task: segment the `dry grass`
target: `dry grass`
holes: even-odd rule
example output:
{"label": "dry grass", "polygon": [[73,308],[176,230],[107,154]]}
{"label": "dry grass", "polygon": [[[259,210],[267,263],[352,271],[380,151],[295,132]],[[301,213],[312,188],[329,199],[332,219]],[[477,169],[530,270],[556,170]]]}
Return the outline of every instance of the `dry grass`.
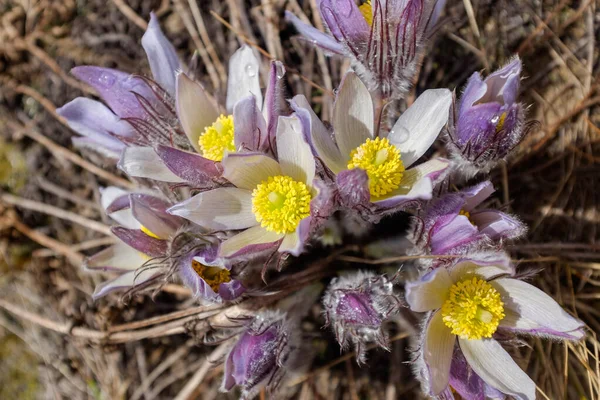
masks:
{"label": "dry grass", "polygon": [[[325,117],[330,114],[333,91],[345,66],[337,59],[328,59],[293,38],[294,31],[281,19],[285,7],[319,24],[314,15],[316,0],[85,0],[0,0],[0,239],[0,399],[83,398],[137,399],[234,398],[217,392],[221,369],[210,369],[205,356],[223,351],[196,345],[223,318],[279,299],[251,300],[231,308],[195,306],[185,289],[173,283],[153,299],[140,295],[123,305],[115,296],[93,303],[90,296],[99,278],[83,274],[79,265],[84,256],[111,241],[105,234],[110,223],[97,206],[99,187],[111,184],[131,185],[110,166],[104,165],[92,154],[74,154],[69,141],[72,134],[54,109],[71,99],[94,91],[71,78],[67,72],[75,65],[92,64],[114,67],[130,72],[149,71],[139,43],[150,11],[156,9],[167,34],[185,57],[197,52],[191,65],[199,78],[219,96],[225,95],[227,58],[243,41],[257,47],[263,55],[264,71],[271,57],[282,59],[289,71],[290,92],[305,94]],[[600,399],[600,366],[597,335],[600,330],[600,259],[598,195],[600,172],[600,64],[597,42],[600,30],[599,5],[592,0],[449,0],[447,20],[424,63],[416,89],[407,100],[426,87],[460,88],[474,70],[498,68],[516,51],[525,60],[524,101],[532,105],[529,114],[543,125],[523,142],[512,159],[491,174],[498,191],[494,205],[514,211],[532,227],[526,239],[509,245],[512,258],[528,260],[522,267],[543,269],[533,281],[590,326],[586,342],[568,345],[528,339],[516,352],[520,363],[539,385],[540,399]],[[317,313],[305,325],[319,351],[311,371],[295,379],[288,390],[301,399],[415,399],[419,390],[406,364],[410,330],[405,324],[393,324],[393,352],[370,351],[371,369],[357,367],[348,353],[340,356],[337,345],[320,327]],[[296,277],[310,282],[322,278],[320,260]]]}

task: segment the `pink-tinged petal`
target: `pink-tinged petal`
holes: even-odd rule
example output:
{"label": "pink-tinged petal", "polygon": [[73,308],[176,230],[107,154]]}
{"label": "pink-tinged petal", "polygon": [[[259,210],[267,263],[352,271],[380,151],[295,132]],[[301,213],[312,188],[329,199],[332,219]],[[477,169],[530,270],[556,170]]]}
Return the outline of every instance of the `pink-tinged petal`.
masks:
{"label": "pink-tinged petal", "polygon": [[200,84],[192,80],[184,73],[178,73],[176,80],[176,107],[177,115],[185,133],[195,150],[201,152],[198,141],[200,136],[208,126],[212,125],[216,121],[220,114],[214,100],[205,91]]}
{"label": "pink-tinged petal", "polygon": [[266,180],[270,177],[282,174],[280,166],[276,161],[271,158],[259,153],[230,153],[225,156],[222,162],[224,170],[223,177],[228,180],[237,187],[242,189],[251,190],[255,189],[257,185]]}
{"label": "pink-tinged petal", "polygon": [[171,95],[175,95],[175,79],[176,71],[180,70],[181,66],[174,47],[162,32],[156,14],[152,13],[147,29],[142,38],[141,42],[147,56],[154,79],[158,83]]}
{"label": "pink-tinged petal", "polygon": [[340,88],[335,101],[333,113],[333,123],[336,140],[342,156],[345,161],[349,159],[351,151],[361,145],[369,138],[373,138],[374,122],[374,114],[372,98],[368,89],[360,79],[354,72],[348,72],[344,77],[341,83]]}
{"label": "pink-tinged petal", "polygon": [[171,204],[159,198],[144,194],[136,193],[130,195],[130,200],[132,212],[135,218],[146,228],[161,239],[168,239],[174,235],[184,222],[184,220],[167,212],[167,209]]}
{"label": "pink-tinged petal", "polygon": [[269,148],[267,125],[265,120],[257,103],[254,95],[251,95],[238,101],[234,107],[233,113],[234,125],[234,140],[236,151],[249,151],[254,152]]}
{"label": "pink-tinged petal", "polygon": [[135,286],[142,286],[150,283],[162,273],[156,269],[149,269],[141,271],[131,271],[121,275],[118,277],[112,280],[104,282],[96,287],[92,297],[95,300],[105,296],[112,292],[120,290],[127,290]]}
{"label": "pink-tinged petal", "polygon": [[207,159],[195,153],[188,152],[174,148],[169,146],[159,145],[155,150],[162,161],[170,171],[183,180],[198,188],[204,188],[213,186],[216,179],[221,177],[222,169],[218,163]]}
{"label": "pink-tinged petal", "polygon": [[460,192],[465,201],[463,208],[464,211],[470,212],[489,197],[495,190],[492,183],[489,181],[485,181],[470,188],[464,189]]}
{"label": "pink-tinged petal", "polygon": [[240,100],[250,95],[254,95],[256,99],[258,106],[261,107],[263,101],[259,78],[259,61],[255,56],[251,47],[244,45],[231,56],[229,63],[229,71],[226,105],[228,113],[232,112],[236,103]]}
{"label": "pink-tinged petal", "polygon": [[422,276],[419,280],[411,282],[407,282],[406,287],[406,300],[412,311],[421,312],[431,311],[440,308],[447,299],[448,292],[453,283],[446,268],[438,268]]}
{"label": "pink-tinged petal", "polygon": [[121,242],[116,242],[115,244],[87,258],[84,264],[86,269],[91,270],[114,271],[121,271],[123,272],[135,270],[141,267],[141,266],[150,259],[145,255]]}
{"label": "pink-tinged petal", "polygon": [[407,168],[420,158],[431,146],[437,138],[443,127],[447,124],[449,116],[449,112],[453,97],[451,92],[447,89],[429,89],[422,94],[417,99],[399,118],[390,132],[388,138],[401,152],[401,157],[405,167]]}
{"label": "pink-tinged petal", "polygon": [[233,257],[255,252],[260,252],[272,247],[282,239],[286,235],[268,231],[258,225],[247,229],[229,239],[225,240],[221,245],[220,249],[219,256],[224,257]]}
{"label": "pink-tinged petal", "polygon": [[437,230],[436,234],[431,236],[430,243],[431,253],[437,255],[447,254],[453,250],[461,246],[465,246],[479,239],[480,238],[478,230],[469,220],[466,216],[461,215],[457,215],[451,222]]}
{"label": "pink-tinged petal", "polygon": [[516,238],[522,236],[527,230],[526,226],[516,218],[497,210],[484,210],[471,213],[471,219],[477,226],[481,234],[483,234],[493,240],[510,239]]}
{"label": "pink-tinged petal", "polygon": [[220,188],[200,193],[170,208],[169,212],[189,220],[201,226],[215,230],[235,230],[248,228],[258,224],[257,220],[252,211],[252,196],[250,191],[237,188],[228,187],[224,188]]}
{"label": "pink-tinged petal", "polygon": [[535,400],[536,385],[527,375],[515,362],[496,340],[492,339],[473,340],[463,339],[459,339],[460,347],[469,365],[482,380],[494,388],[506,394],[511,395],[523,400]]}
{"label": "pink-tinged petal", "polygon": [[320,31],[314,27],[301,21],[300,19],[290,12],[286,10],[285,15],[286,20],[292,23],[298,32],[311,43],[319,47],[328,53],[335,54],[344,54],[344,47],[331,36]]}
{"label": "pink-tinged petal", "polygon": [[118,226],[111,228],[112,233],[129,246],[142,253],[152,257],[158,257],[165,256],[168,251],[168,245],[167,241],[154,238],[149,236],[141,230],[135,229],[129,229]]}
{"label": "pink-tinged petal", "polygon": [[123,150],[117,167],[130,176],[134,177],[151,179],[163,182],[176,183],[181,183],[185,181],[176,175],[164,164],[159,156],[153,148],[149,147],[128,147]]}
{"label": "pink-tinged petal", "polygon": [[321,15],[331,32],[333,36],[338,42],[351,44],[354,43],[367,43],[371,29],[354,1],[344,0],[322,0],[319,4]]}
{"label": "pink-tinged petal", "polygon": [[429,375],[429,388],[431,396],[435,396],[441,393],[447,388],[449,381],[450,369],[456,337],[444,323],[440,310],[431,316],[425,330],[425,337],[423,345],[423,356]]}
{"label": "pink-tinged petal", "polygon": [[310,147],[303,138],[300,122],[297,117],[279,117],[277,136],[277,148],[279,163],[283,175],[289,176],[297,181],[304,182],[308,187],[312,187],[312,183],[315,176],[315,161]]}
{"label": "pink-tinged petal", "polygon": [[268,135],[267,139],[268,149],[274,151],[273,144],[275,141],[279,117],[283,115],[289,115],[289,107],[287,99],[285,97],[285,75],[286,71],[284,65],[278,61],[272,61],[269,73],[268,82],[263,110],[263,115],[267,123],[267,131]]}
{"label": "pink-tinged petal", "polygon": [[291,102],[291,106],[300,120],[304,138],[311,147],[315,156],[321,158],[326,165],[336,174],[347,168],[343,158],[329,131],[317,116],[312,109],[306,98],[302,95],[296,95]]}
{"label": "pink-tinged petal", "polygon": [[[101,204],[103,208],[111,218],[124,227],[131,229],[139,229],[141,225],[134,217],[129,206],[129,192],[113,186],[101,189]],[[118,200],[118,211],[111,211],[110,209]]]}
{"label": "pink-tinged petal", "polygon": [[505,308],[506,317],[499,322],[501,327],[528,334],[574,340],[582,339],[585,335],[584,330],[584,323],[568,314],[555,300],[538,288],[525,282],[515,279],[503,278],[494,280],[490,283],[501,293]]}
{"label": "pink-tinged petal", "polygon": [[282,253],[288,253],[294,256],[298,256],[304,251],[304,246],[309,239],[309,235],[312,219],[310,216],[301,220],[295,232],[290,233],[285,235],[280,246],[279,245],[278,251]]}

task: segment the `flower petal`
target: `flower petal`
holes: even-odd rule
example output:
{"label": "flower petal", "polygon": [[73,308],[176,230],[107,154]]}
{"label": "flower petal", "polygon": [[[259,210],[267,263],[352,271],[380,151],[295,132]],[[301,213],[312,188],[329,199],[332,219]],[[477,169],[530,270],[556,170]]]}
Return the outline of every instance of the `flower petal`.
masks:
{"label": "flower petal", "polygon": [[278,251],[282,253],[288,253],[294,256],[299,256],[303,252],[305,243],[309,240],[309,235],[312,219],[311,217],[307,217],[300,221],[296,231],[285,235],[280,246],[279,245]]}
{"label": "flower petal", "polygon": [[357,75],[353,72],[348,72],[343,79],[335,101],[333,113],[333,120],[334,132],[338,146],[345,161],[349,159],[351,151],[362,144],[369,138],[373,138],[374,122],[374,114],[372,98],[367,88]]}
{"label": "flower petal", "polygon": [[152,257],[157,257],[166,256],[168,249],[168,245],[167,241],[154,238],[149,236],[145,233],[138,229],[128,229],[120,226],[116,226],[111,228],[112,233],[129,246],[142,253]]}
{"label": "flower petal", "polygon": [[95,301],[96,300],[114,291],[126,289],[129,289],[135,286],[140,286],[149,283],[154,278],[155,278],[161,274],[157,269],[148,269],[141,271],[131,271],[121,275],[118,277],[112,280],[104,282],[96,287],[92,297]]}
{"label": "flower petal", "polygon": [[344,50],[344,47],[330,35],[324,33],[312,26],[303,22],[292,13],[286,10],[285,13],[285,19],[293,24],[297,31],[311,43],[330,53],[337,54],[343,54]]}
{"label": "flower petal", "polygon": [[438,136],[443,127],[447,124],[449,116],[449,112],[452,101],[452,93],[447,89],[429,89],[422,94],[417,99],[399,118],[390,132],[388,138],[390,142],[400,149],[401,153],[401,157],[405,167],[407,168],[420,158],[431,146]]}
{"label": "flower petal", "polygon": [[240,281],[233,279],[229,282],[220,284],[219,289],[219,294],[223,300],[230,301],[237,299],[240,296],[246,291],[246,288],[242,285]]}
{"label": "flower petal", "polygon": [[525,282],[516,279],[502,278],[490,282],[500,292],[505,306],[506,316],[500,323],[501,327],[529,334],[542,336],[555,337],[565,339],[578,340],[584,337],[584,324],[567,313],[555,300],[538,288]]}
{"label": "flower petal", "polygon": [[[134,217],[129,206],[129,192],[113,186],[101,189],[101,204],[104,210],[107,210],[108,215],[120,225],[130,229],[139,229],[141,225]],[[120,207],[119,211],[113,212],[108,211],[109,207],[118,199],[125,200],[126,198],[127,207]]]}
{"label": "flower petal", "polygon": [[275,142],[279,116],[285,115],[289,115],[289,108],[288,101],[285,97],[285,76],[286,70],[283,64],[279,61],[272,61],[270,68],[263,111],[263,115],[267,123],[267,131],[268,135],[267,140],[268,147],[272,150],[272,143]]}
{"label": "flower petal", "polygon": [[154,196],[138,193],[130,194],[130,200],[132,212],[135,218],[146,228],[161,239],[168,239],[174,235],[184,222],[181,218],[168,213],[167,209],[171,204],[161,199]]}
{"label": "flower petal", "polygon": [[102,250],[86,259],[84,265],[86,269],[91,270],[116,271],[123,271],[123,272],[135,270],[142,266],[142,265],[150,259],[143,254],[122,242],[118,241],[113,245]]}
{"label": "flower petal", "polygon": [[238,151],[261,151],[269,146],[268,138],[267,125],[265,120],[257,103],[254,95],[250,95],[240,100],[235,104],[233,112],[234,126],[235,131],[234,136],[235,149]]}
{"label": "flower petal", "polygon": [[258,223],[252,211],[252,196],[250,191],[237,188],[227,187],[212,190],[200,193],[168,209],[170,213],[187,219],[201,226],[216,230],[232,230],[243,229],[257,225]]}
{"label": "flower petal", "polygon": [[274,232],[270,232],[258,225],[247,229],[229,239],[222,242],[219,253],[219,256],[226,257],[233,257],[245,254],[263,251],[272,247],[284,237],[284,234],[278,234]]}
{"label": "flower petal", "polygon": [[469,220],[465,215],[457,215],[451,222],[438,229],[435,234],[431,235],[430,244],[431,253],[435,255],[441,255],[448,254],[460,247],[463,248],[469,244],[481,238],[477,229]]}
{"label": "flower petal", "polygon": [[526,400],[535,400],[536,385],[527,375],[515,362],[496,340],[492,339],[473,340],[463,339],[459,339],[459,343],[462,351],[469,365],[484,382],[506,394],[514,396]]}
{"label": "flower petal", "polygon": [[319,4],[321,16],[337,41],[343,43],[350,45],[354,43],[366,43],[368,41],[371,30],[360,10],[354,1],[340,0],[321,0]]}
{"label": "flower petal", "polygon": [[280,166],[276,161],[271,158],[259,153],[232,153],[226,155],[221,163],[224,168],[223,177],[228,180],[237,187],[249,190],[253,190],[256,186],[270,177],[282,174]]}
{"label": "flower petal", "polygon": [[448,292],[453,283],[446,268],[441,267],[434,270],[422,276],[419,280],[406,283],[406,300],[411,310],[418,312],[424,312],[434,310],[440,308],[447,299]]}
{"label": "flower petal", "polygon": [[156,15],[152,12],[148,27],[142,38],[141,42],[147,56],[154,79],[168,92],[173,96],[175,93],[175,77],[176,71],[182,69],[174,47],[162,32]]}
{"label": "flower petal", "polygon": [[481,211],[471,213],[471,219],[477,226],[481,234],[483,234],[493,240],[510,239],[516,238],[522,236],[527,230],[526,226],[517,219],[509,215],[497,210],[483,210]]}
{"label": "flower petal", "polygon": [[211,187],[216,179],[221,175],[222,171],[218,163],[207,159],[195,153],[188,152],[168,146],[158,145],[155,150],[158,155],[169,170],[177,176],[187,182],[199,188]]}
{"label": "flower petal", "polygon": [[492,183],[490,181],[486,181],[479,184],[469,188],[463,189],[460,193],[464,199],[465,203],[463,207],[463,210],[470,212],[489,197],[495,190]]}
{"label": "flower petal", "polygon": [[277,149],[279,162],[281,169],[283,175],[289,176],[295,180],[306,183],[307,187],[312,187],[312,183],[315,176],[315,161],[311,151],[310,147],[303,138],[302,133],[302,129],[298,117],[279,117],[277,136]]}
{"label": "flower petal", "polygon": [[365,208],[370,202],[369,179],[366,171],[360,168],[356,168],[348,170],[343,170],[336,175],[336,184],[338,191],[340,204],[344,207],[353,208],[364,206]]}
{"label": "flower petal", "polygon": [[133,177],[144,178],[155,180],[163,182],[176,183],[184,182],[185,181],[176,175],[166,166],[153,148],[149,147],[128,147],[123,150],[119,162],[118,167],[127,174]]}
{"label": "flower petal", "polygon": [[450,369],[456,336],[452,334],[450,329],[444,324],[441,312],[437,311],[431,317],[425,329],[425,336],[423,346],[423,357],[429,373],[430,393],[433,396],[437,395],[444,391],[447,387],[449,382]]}
{"label": "flower petal", "polygon": [[255,96],[258,106],[262,107],[263,99],[259,79],[259,62],[250,46],[244,45],[231,56],[229,63],[229,74],[227,94],[226,107],[229,113],[233,111],[235,104],[240,100],[252,94]]}

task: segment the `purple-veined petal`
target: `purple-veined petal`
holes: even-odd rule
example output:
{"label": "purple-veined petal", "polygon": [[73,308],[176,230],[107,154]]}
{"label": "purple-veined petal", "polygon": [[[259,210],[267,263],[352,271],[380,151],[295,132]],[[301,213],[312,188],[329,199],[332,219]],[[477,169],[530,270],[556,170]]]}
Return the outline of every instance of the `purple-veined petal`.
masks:
{"label": "purple-veined petal", "polygon": [[441,130],[448,122],[450,107],[452,103],[452,93],[447,89],[430,89],[421,94],[417,99],[399,118],[390,132],[388,137],[389,141],[397,147],[401,152],[401,159],[406,169],[420,158],[431,146],[437,138]]}
{"label": "purple-veined petal", "polygon": [[436,311],[430,318],[425,329],[425,336],[423,346],[423,356],[429,375],[429,386],[430,394],[434,396],[439,394],[447,388],[449,380],[450,369],[456,336],[452,334],[450,329],[443,323],[441,311]]}
{"label": "purple-veined petal", "polygon": [[484,81],[487,87],[487,92],[476,104],[480,102],[497,102],[501,104],[510,104],[515,102],[519,86],[520,76],[522,66],[520,60],[517,55],[513,60],[503,67],[488,76]]}
{"label": "purple-veined petal", "polygon": [[119,226],[111,228],[112,233],[129,246],[140,252],[152,257],[157,257],[166,256],[168,249],[168,243],[164,240],[157,239],[149,236],[140,230],[136,229],[129,229]]}
{"label": "purple-veined petal", "polygon": [[143,226],[155,235],[162,239],[167,239],[174,235],[184,222],[181,218],[168,213],[167,209],[171,204],[159,198],[144,194],[136,193],[130,195],[131,208],[134,216]]}
{"label": "purple-veined petal", "polygon": [[468,189],[463,189],[460,193],[465,200],[465,205],[461,208],[465,211],[470,212],[476,207],[488,198],[495,190],[492,183],[489,181],[485,181]]}
{"label": "purple-veined petal", "polygon": [[536,385],[527,375],[515,362],[496,340],[492,339],[472,340],[459,338],[460,347],[469,365],[482,380],[494,388],[506,394],[514,396],[524,400],[535,400]]}
{"label": "purple-veined petal", "polygon": [[584,337],[584,326],[582,322],[571,316],[551,297],[536,287],[520,280],[507,278],[500,278],[490,283],[501,293],[505,308],[506,317],[499,322],[501,327],[528,334],[574,340],[578,340]]}
{"label": "purple-veined petal", "polygon": [[148,269],[141,271],[133,271],[127,272],[114,279],[104,282],[96,287],[92,297],[95,300],[117,290],[126,290],[136,286],[138,286],[149,283],[154,278],[155,278],[162,273],[156,269]]}
{"label": "purple-veined petal", "polygon": [[276,161],[271,158],[259,153],[230,153],[225,156],[222,163],[224,169],[223,176],[237,187],[249,190],[253,190],[256,186],[270,177],[282,174],[280,166]]}
{"label": "purple-veined petal", "polygon": [[210,126],[216,121],[220,114],[217,106],[214,101],[205,91],[200,84],[192,80],[184,73],[178,73],[176,79],[176,107],[177,115],[185,133],[194,149],[200,153],[201,152],[198,141],[200,136],[206,128]]}
{"label": "purple-veined petal", "polygon": [[259,61],[255,56],[251,47],[244,45],[231,56],[229,63],[229,70],[226,107],[229,113],[233,112],[235,104],[240,100],[250,95],[254,95],[258,105],[258,107],[262,107],[263,101],[259,78]]}
{"label": "purple-veined petal", "polygon": [[407,282],[406,287],[406,300],[412,311],[421,312],[431,311],[440,308],[447,299],[448,292],[453,283],[446,268],[437,268],[432,271],[422,276],[419,280],[411,282]]}
{"label": "purple-veined petal", "polygon": [[164,182],[175,183],[182,183],[184,180],[172,172],[163,162],[155,150],[151,147],[128,147],[123,150],[117,167],[132,177],[145,178]]}
{"label": "purple-veined petal", "polygon": [[86,269],[91,270],[114,271],[120,271],[124,272],[136,270],[149,260],[149,257],[130,247],[124,243],[119,241],[114,244],[87,258],[84,265]]}
{"label": "purple-veined petal", "polygon": [[275,141],[279,117],[283,115],[289,115],[289,108],[287,100],[285,97],[284,79],[286,71],[284,65],[279,61],[272,61],[271,64],[268,78],[268,82],[263,110],[263,115],[267,123],[267,131],[268,135],[267,139],[268,148],[274,151],[272,145]]}
{"label": "purple-veined petal", "polygon": [[336,140],[342,156],[345,161],[349,159],[351,151],[361,145],[369,138],[373,138],[374,122],[374,114],[372,98],[367,88],[357,75],[353,72],[348,72],[343,79],[335,101],[333,112],[333,123]]}
{"label": "purple-veined petal", "polygon": [[221,176],[222,170],[218,163],[203,157],[195,153],[188,152],[164,145],[159,145],[155,150],[162,161],[169,170],[178,177],[194,186],[201,188],[209,187],[214,184],[214,180]]}
{"label": "purple-veined petal", "polygon": [[254,95],[250,95],[240,100],[235,104],[233,112],[234,126],[235,131],[234,136],[235,149],[238,151],[259,151],[269,146],[268,140],[269,140],[266,121],[261,112]]}
{"label": "purple-veined petal", "polygon": [[184,218],[204,227],[216,230],[235,230],[248,228],[258,224],[255,216],[252,211],[252,195],[249,190],[230,187],[225,187],[203,192],[196,195],[187,200],[177,204],[169,209],[170,213]]}
{"label": "purple-veined petal", "polygon": [[523,235],[526,231],[526,226],[516,218],[497,210],[483,210],[481,211],[471,213],[471,219],[477,226],[481,233],[493,240],[510,239],[516,238]]}
{"label": "purple-veined petal", "polygon": [[319,5],[322,18],[325,22],[336,40],[343,43],[349,42],[352,43],[366,43],[368,41],[371,30],[367,22],[354,1],[348,0],[321,0]]}
{"label": "purple-veined petal", "polygon": [[301,20],[292,13],[286,10],[285,15],[286,20],[292,23],[299,33],[307,39],[311,43],[319,47],[327,52],[340,55],[344,53],[344,47],[331,36],[320,31],[314,27],[301,21]]}
{"label": "purple-veined petal", "polygon": [[258,225],[247,229],[236,235],[222,242],[219,253],[220,256],[225,257],[233,257],[250,253],[263,251],[271,247],[282,239],[285,235],[269,231]]}
{"label": "purple-veined petal", "polygon": [[464,246],[477,240],[480,238],[478,230],[469,220],[466,216],[461,215],[457,215],[452,221],[439,229],[435,234],[431,236],[430,241],[431,253],[438,255],[448,254],[451,250],[461,246]]}
{"label": "purple-veined petal", "polygon": [[[129,192],[113,186],[101,189],[101,204],[103,208],[111,218],[124,227],[131,229],[139,229],[141,225],[134,217],[129,206]],[[118,211],[111,212],[110,207],[117,201],[118,201],[124,204],[119,205]]]}
{"label": "purple-veined petal", "polygon": [[173,96],[175,93],[175,79],[176,71],[180,70],[181,66],[174,47],[162,32],[158,19],[154,13],[151,13],[151,17],[147,29],[142,38],[141,42],[147,56],[154,79],[158,83],[169,93]]}
{"label": "purple-veined petal", "polygon": [[277,136],[277,150],[280,167],[283,175],[289,176],[297,181],[304,182],[308,187],[312,187],[312,183],[315,176],[315,161],[310,147],[303,138],[300,122],[297,117],[279,117]]}

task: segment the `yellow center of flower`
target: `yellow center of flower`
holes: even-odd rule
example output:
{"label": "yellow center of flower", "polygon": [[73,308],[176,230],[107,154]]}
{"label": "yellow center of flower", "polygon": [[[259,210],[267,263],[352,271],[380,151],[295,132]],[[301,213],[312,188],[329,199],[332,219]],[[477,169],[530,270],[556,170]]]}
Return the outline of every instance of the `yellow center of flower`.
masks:
{"label": "yellow center of flower", "polygon": [[215,293],[217,293],[221,284],[226,283],[231,281],[230,271],[224,268],[206,266],[197,261],[193,260],[192,263],[192,267],[197,274],[208,284]]}
{"label": "yellow center of flower", "polygon": [[211,126],[207,127],[198,140],[200,148],[204,157],[213,161],[221,161],[223,158],[226,150],[231,152],[235,152],[234,135],[234,127],[233,116],[227,116],[221,115]]}
{"label": "yellow center of flower", "polygon": [[308,187],[302,182],[296,181],[287,176],[274,176],[265,181],[261,182],[254,190],[252,194],[252,210],[257,220],[263,228],[279,234],[294,232],[301,220],[310,215],[310,202],[312,198]]}
{"label": "yellow center of flower", "polygon": [[498,123],[496,125],[496,133],[500,132],[503,129],[507,115],[507,114],[508,113],[504,112],[500,115]]}
{"label": "yellow center of flower", "polygon": [[369,178],[369,187],[371,196],[376,198],[384,195],[399,187],[405,169],[401,158],[399,149],[390,143],[387,138],[379,138],[373,139],[369,139],[350,153],[350,160],[348,164],[348,169],[359,168],[365,170]]}
{"label": "yellow center of flower", "polygon": [[450,289],[448,298],[443,305],[441,310],[444,324],[451,329],[452,333],[464,339],[478,339],[491,337],[496,331],[500,322],[504,317],[504,304],[501,299],[500,293],[489,283],[477,277],[455,283]]}
{"label": "yellow center of flower", "polygon": [[160,237],[159,237],[147,228],[146,227],[142,225],[140,228],[140,230],[148,236],[156,239],[160,239]]}
{"label": "yellow center of flower", "polygon": [[372,27],[373,19],[373,13],[371,4],[371,0],[368,0],[360,6],[359,5],[359,9],[364,18],[370,27],[371,25]]}

